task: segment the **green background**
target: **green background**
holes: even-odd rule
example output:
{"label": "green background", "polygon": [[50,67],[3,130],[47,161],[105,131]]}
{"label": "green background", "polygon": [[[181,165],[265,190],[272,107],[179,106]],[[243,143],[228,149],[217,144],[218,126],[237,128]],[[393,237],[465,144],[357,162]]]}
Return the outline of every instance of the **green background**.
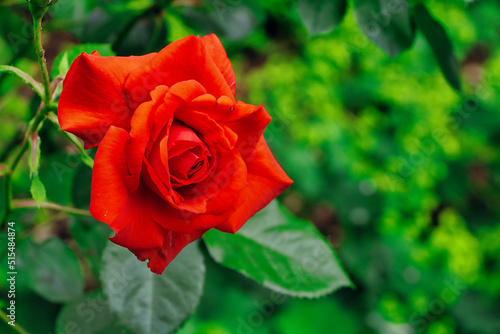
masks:
{"label": "green background", "polygon": [[[151,1],[59,0],[44,20],[44,41],[50,66],[59,53],[81,43],[109,43],[118,55],[143,54],[159,50],[168,43],[189,34],[202,35],[214,32],[221,38],[236,71],[236,98],[255,105],[262,103],[274,119],[264,134],[273,152],[294,183],[279,199],[293,214],[312,221],[334,246],[356,289],[344,288],[326,297],[310,300],[279,296],[231,270],[223,268],[206,257],[207,274],[202,300],[194,316],[186,323],[179,333],[298,333],[433,333],[500,333],[500,226],[499,222],[500,200],[500,1],[423,1],[449,36],[458,65],[462,92],[453,89],[443,75],[437,59],[423,34],[437,31],[420,26],[410,46],[393,58],[367,38],[357,22],[354,5],[360,1],[348,1],[346,15],[334,30],[311,36],[299,15],[297,2],[281,0]],[[105,225],[90,219],[44,210],[16,210],[9,219],[16,221],[18,252],[28,254],[55,254],[62,264],[76,256],[82,265],[84,286],[71,285],[66,288],[78,296],[84,291],[99,290],[100,257],[109,231]],[[91,174],[69,142],[47,123],[41,131],[42,153],[40,176],[51,202],[88,208]],[[57,300],[48,290],[63,273],[56,268],[17,276],[17,321],[31,333],[56,333],[56,319],[68,294]],[[29,13],[25,1],[0,1],[0,64],[14,65],[40,79],[31,42],[32,34]],[[4,75],[0,77],[0,154],[7,152],[24,124],[34,113],[40,101],[19,79]],[[29,170],[25,160],[14,174],[14,198],[30,198]],[[7,302],[6,269],[0,271],[0,303],[3,309]],[[37,266],[36,260],[18,262],[19,271]],[[3,234],[0,266],[7,268]],[[56,240],[40,251],[36,243],[47,239]],[[121,332],[119,327],[101,333]],[[58,327],[57,333],[71,333]],[[3,323],[2,332],[9,330]]]}

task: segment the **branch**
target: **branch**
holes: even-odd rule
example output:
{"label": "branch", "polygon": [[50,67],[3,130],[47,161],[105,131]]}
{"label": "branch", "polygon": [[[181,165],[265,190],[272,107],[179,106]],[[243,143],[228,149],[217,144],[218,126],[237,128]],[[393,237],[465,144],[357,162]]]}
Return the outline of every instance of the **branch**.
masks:
{"label": "branch", "polygon": [[80,209],[72,207],[65,206],[50,202],[45,202],[37,203],[36,201],[29,199],[19,199],[12,201],[12,209],[30,208],[34,208],[36,209],[41,208],[45,208],[59,211],[78,215],[85,216],[91,216],[90,212],[87,210]]}

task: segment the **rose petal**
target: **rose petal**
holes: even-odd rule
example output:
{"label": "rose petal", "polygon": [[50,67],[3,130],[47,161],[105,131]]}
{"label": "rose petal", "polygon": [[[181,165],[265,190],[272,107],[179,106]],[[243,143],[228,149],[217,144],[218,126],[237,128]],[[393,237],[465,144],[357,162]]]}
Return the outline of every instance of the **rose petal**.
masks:
{"label": "rose petal", "polygon": [[153,221],[152,217],[148,214],[145,201],[146,195],[150,190],[143,186],[139,188],[136,192],[129,193],[125,204],[120,215],[116,218],[110,226],[117,234],[109,240],[119,245],[132,249],[140,249],[161,248],[164,243],[164,236],[165,230],[158,224]]}
{"label": "rose petal", "polygon": [[[239,156],[238,151],[233,151],[219,156],[220,162],[219,173],[216,172],[213,177],[193,186],[191,194],[183,194],[183,206],[186,210],[181,210],[166,204],[163,198],[154,194],[149,194],[147,201],[149,213],[157,223],[163,226],[164,228],[178,232],[188,233],[194,230],[199,230],[211,228],[216,226],[227,220],[231,212],[235,200],[247,184],[247,172],[245,162]],[[205,204],[205,211],[195,210],[199,207]]]}
{"label": "rose petal", "polygon": [[199,133],[203,140],[209,148],[219,146],[229,150],[233,148],[237,141],[237,136],[231,129],[223,127],[212,119],[205,113],[185,108],[179,108],[174,115],[175,119],[183,122],[190,128]]}
{"label": "rose petal", "polygon": [[191,151],[187,151],[179,155],[170,159],[169,160],[169,168],[171,176],[176,178],[176,179],[185,181],[189,181],[189,171],[195,164],[200,158]]}
{"label": "rose petal", "polygon": [[161,139],[156,141],[153,145],[150,152],[147,157],[147,162],[151,167],[154,171],[158,178],[163,184],[171,197],[179,197],[175,201],[177,204],[180,200],[180,197],[172,189],[171,182],[171,178],[169,169],[168,148],[168,134],[170,130],[173,123],[173,117],[170,122],[161,132],[159,136]]}
{"label": "rose petal", "polygon": [[127,247],[142,248],[161,246],[163,241],[161,236],[162,230],[149,216],[144,214],[145,206],[143,202],[146,195],[142,192],[129,193],[124,178],[127,172],[124,147],[129,135],[125,130],[112,126],[103,139],[98,149],[94,165],[91,189],[91,200],[90,211],[93,217],[109,225],[117,234],[113,240],[120,244],[130,237]]}
{"label": "rose petal", "polygon": [[192,100],[189,105],[189,108],[207,114],[211,118],[221,123],[232,121],[242,117],[246,115],[234,111],[236,103],[235,101],[225,96],[222,96],[217,99],[212,95],[206,94],[198,97]]}
{"label": "rose petal", "polygon": [[[198,164],[197,172],[204,165],[206,153],[205,152],[209,150],[206,145],[193,130],[178,121],[174,121],[168,135],[168,148],[160,148],[161,161],[168,160],[168,166],[171,177],[178,181],[183,185],[191,184],[200,178],[192,175],[192,167]],[[189,179],[193,176],[192,180]]]}
{"label": "rose petal", "polygon": [[63,87],[58,106],[58,115],[61,128],[74,134],[81,138],[84,142],[86,150],[99,144],[108,129],[112,125],[128,130],[130,129],[130,120],[132,113],[128,105],[123,86],[126,78],[132,71],[144,65],[154,58],[156,54],[150,54],[138,57],[102,57],[96,53],[89,55],[83,52],[72,64],[63,83]]}
{"label": "rose petal", "polygon": [[270,122],[271,118],[261,105],[259,106],[250,105],[241,101],[236,101],[226,96],[222,96],[217,99],[209,94],[205,94],[193,99],[189,104],[190,108],[207,114],[213,119],[222,124],[236,122],[234,121],[242,120],[250,116],[257,118],[257,116],[261,117],[259,124],[260,128],[265,123],[264,127]]}
{"label": "rose petal", "polygon": [[149,259],[148,267],[157,274],[161,274],[165,268],[187,244],[199,238],[205,231],[196,231],[188,234],[172,232],[164,229],[152,219],[148,213],[146,200],[151,192],[143,186],[135,192],[129,192],[124,180],[124,176],[127,171],[125,155],[125,144],[129,136],[125,130],[112,126],[100,144],[95,161],[92,182],[92,190],[90,212],[97,219],[109,225],[117,234],[109,240],[129,249],[142,261]]}
{"label": "rose petal", "polygon": [[203,37],[202,41],[208,53],[211,57],[219,69],[221,73],[224,77],[233,94],[235,94],[235,84],[236,86],[234,71],[231,63],[227,56],[226,52],[222,44],[216,35],[212,33],[212,34]]}
{"label": "rose petal", "polygon": [[[149,187],[152,190],[163,199],[162,207],[170,212],[171,212],[170,208],[174,208],[178,210],[189,212],[189,214],[200,214],[206,212],[207,201],[215,195],[212,193],[207,193],[197,196],[184,197],[176,191],[170,186],[164,183],[155,170],[145,159],[144,163],[146,167],[142,174],[143,179]],[[153,215],[154,219],[155,217],[159,216]],[[175,228],[174,231],[178,231]]]}
{"label": "rose petal", "polygon": [[[179,208],[179,205],[181,205],[183,199],[171,186],[168,171],[158,170],[152,167],[148,160],[144,159],[143,164],[144,162],[145,170],[143,167],[142,177],[143,181],[148,185],[150,189],[161,197],[165,202],[176,208]],[[197,211],[201,212],[205,212],[205,205],[202,207],[197,207]],[[160,176],[159,173],[163,173]]]}
{"label": "rose petal", "polygon": [[[164,86],[158,86],[151,94],[152,100],[141,104],[136,110],[132,118],[130,136],[125,145],[127,165],[128,169],[127,182],[130,191],[134,191],[138,188],[140,179],[142,163],[146,148],[150,140],[150,135],[153,119],[158,110],[163,103],[165,96],[168,91],[168,87]],[[173,116],[173,110],[170,115]]]}
{"label": "rose petal", "polygon": [[199,96],[206,94],[206,90],[197,82],[193,80],[178,82],[171,87],[168,93],[165,97],[162,106],[155,114],[153,125],[153,129],[151,133],[151,140],[152,142],[156,141],[160,133],[164,128],[167,122],[171,120],[172,114],[181,104],[190,102]]}
{"label": "rose petal", "polygon": [[161,85],[171,86],[179,82],[190,80],[195,80],[203,86],[207,92],[217,97],[223,95],[230,96],[234,96],[231,89],[212,58],[208,53],[200,37],[188,36],[170,44],[158,53],[147,65],[143,66],[130,74],[125,84],[131,106],[134,107],[147,100],[149,91],[153,90],[156,86]]}
{"label": "rose petal", "polygon": [[124,129],[111,126],[99,147],[96,154],[92,176],[90,212],[94,218],[109,225],[112,224],[121,213],[128,197],[128,190],[124,180],[125,175],[127,175],[126,159],[124,147],[129,135]]}
{"label": "rose petal", "polygon": [[146,197],[149,190],[142,189],[130,195],[122,215],[116,219],[121,226],[116,235],[109,240],[121,246],[129,248],[141,261],[149,259],[148,267],[156,274],[161,274],[166,267],[180,252],[184,247],[193,241],[198,239],[205,231],[196,231],[193,233],[179,233],[163,229],[160,225],[153,221],[147,212]]}
{"label": "rose petal", "polygon": [[251,217],[266,206],[276,197],[289,187],[293,182],[285,173],[276,161],[269,149],[265,140],[262,136],[255,149],[254,154],[248,155],[246,161],[248,169],[248,185],[240,194],[240,198],[245,200],[240,204],[235,206],[235,210],[227,221],[217,227],[217,229],[225,232],[234,233],[240,229],[245,223]]}
{"label": "rose petal", "polygon": [[230,122],[225,122],[224,125],[228,127],[238,135],[238,140],[236,144],[236,147],[245,161],[251,159],[256,149],[256,145],[262,138],[263,133],[266,127],[271,120],[271,118],[262,105],[258,107],[246,104],[238,101],[235,106],[235,112],[242,116],[242,117]]}
{"label": "rose petal", "polygon": [[188,105],[190,109],[195,110],[199,113],[208,115],[212,119],[216,121],[218,125],[224,129],[226,133],[225,137],[231,139],[238,138],[236,145],[242,155],[251,154],[271,119],[269,115],[262,105],[258,106],[249,105],[240,101],[233,103],[227,97],[223,96],[216,101],[211,95],[206,94],[192,100]]}
{"label": "rose petal", "polygon": [[157,86],[150,94],[151,100],[143,103],[137,108],[131,121],[131,137],[126,145],[127,157],[127,163],[129,171],[127,179],[127,183],[130,191],[135,191],[138,186],[141,173],[142,162],[144,156],[148,156],[151,148],[160,132],[164,130],[173,119],[173,114],[179,105],[189,102],[194,98],[205,93],[204,89],[201,85],[194,81],[186,81],[174,84],[169,90],[166,86]]}
{"label": "rose petal", "polygon": [[132,252],[142,261],[149,259],[148,266],[154,274],[162,274],[165,269],[168,265],[180,252],[183,248],[192,242],[200,238],[205,231],[185,234],[183,233],[178,233],[170,231],[166,231],[164,235],[164,246],[160,249],[139,250],[131,249]]}
{"label": "rose petal", "polygon": [[[211,184],[218,186],[214,196],[209,201],[207,207],[207,212],[213,214],[220,213],[228,209],[234,204],[233,201],[248,184],[247,166],[239,153],[235,149],[232,153],[232,160],[227,159],[225,164],[222,158],[221,166],[206,185],[200,185],[200,189],[207,189],[207,193],[212,188]],[[184,198],[189,198],[185,194]]]}

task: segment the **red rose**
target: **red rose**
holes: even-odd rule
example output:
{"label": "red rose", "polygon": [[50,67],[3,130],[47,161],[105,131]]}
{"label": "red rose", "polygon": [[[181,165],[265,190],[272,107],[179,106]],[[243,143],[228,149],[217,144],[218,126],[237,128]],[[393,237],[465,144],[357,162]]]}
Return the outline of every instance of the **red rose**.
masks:
{"label": "red rose", "polygon": [[148,265],[153,272],[160,274],[181,249],[211,228],[234,233],[251,217],[287,188],[292,183],[274,159],[262,135],[271,118],[262,106],[258,107],[234,100],[235,79],[233,69],[218,38],[213,34],[202,38],[190,36],[172,43],[158,53],[137,57],[102,57],[95,52],[91,55],[83,53],[73,63],[65,79],[59,103],[59,119],[62,129],[73,133],[83,140],[87,149],[98,145],[92,179],[90,212],[97,219],[109,225],[116,233],[112,241],[131,250],[142,261],[149,259]]}

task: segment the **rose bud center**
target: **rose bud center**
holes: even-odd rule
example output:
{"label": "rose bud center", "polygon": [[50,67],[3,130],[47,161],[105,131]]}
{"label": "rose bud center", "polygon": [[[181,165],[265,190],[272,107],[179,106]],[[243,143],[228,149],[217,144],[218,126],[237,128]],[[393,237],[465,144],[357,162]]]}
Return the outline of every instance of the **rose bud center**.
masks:
{"label": "rose bud center", "polygon": [[173,188],[178,188],[202,181],[208,176],[213,168],[213,158],[211,152],[203,140],[196,132],[182,123],[174,120],[167,135],[162,138],[159,145],[153,150],[149,160],[156,172],[163,171],[158,174],[164,176],[167,170],[170,177],[170,183]]}

